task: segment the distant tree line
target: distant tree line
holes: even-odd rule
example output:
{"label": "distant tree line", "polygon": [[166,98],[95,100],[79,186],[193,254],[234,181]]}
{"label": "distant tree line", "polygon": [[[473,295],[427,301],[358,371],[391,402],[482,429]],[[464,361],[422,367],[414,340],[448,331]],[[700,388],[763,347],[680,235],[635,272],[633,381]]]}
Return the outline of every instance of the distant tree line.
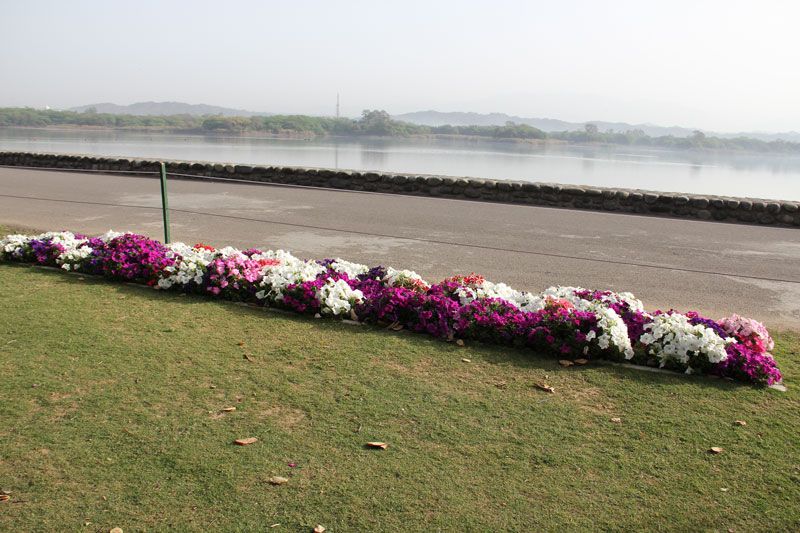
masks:
{"label": "distant tree line", "polygon": [[664,136],[649,136],[639,129],[617,132],[611,130],[604,132],[599,132],[595,124],[586,124],[585,129],[580,131],[551,132],[546,135],[550,139],[562,140],[571,143],[595,143],[663,148],[678,150],[719,150],[790,153],[800,153],[800,143],[780,140],[767,141],[746,137],[724,138],[709,136],[696,129],[691,136],[679,137],[670,135]]}
{"label": "distant tree line", "polygon": [[259,131],[276,134],[289,133],[302,133],[318,135],[364,135],[387,136],[405,136],[428,133],[428,128],[391,119],[390,115],[384,111],[365,110],[359,119],[323,117],[317,117],[302,115],[278,115],[247,118],[215,116],[205,118],[202,123],[202,129],[212,131],[228,131],[232,132]]}
{"label": "distant tree line", "polygon": [[423,126],[395,120],[384,110],[365,110],[358,119],[308,116],[304,115],[281,115],[246,117],[174,115],[156,116],[121,115],[95,112],[92,108],[82,112],[47,110],[28,108],[0,108],[0,127],[86,126],[135,129],[141,128],[203,132],[221,132],[234,133],[257,132],[279,135],[323,135],[405,137],[415,135],[442,135],[465,136],[497,139],[556,140],[571,143],[594,143],[657,147],[681,150],[723,150],[792,153],[800,153],[800,143],[784,141],[764,141],[747,137],[723,138],[708,136],[699,130],[686,137],[664,136],[652,137],[637,129],[623,132],[608,131],[600,132],[595,124],[587,124],[583,130],[547,133],[532,126],[510,122],[500,126]]}
{"label": "distant tree line", "polygon": [[68,126],[93,126],[119,128],[170,128],[179,129],[201,127],[203,118],[189,115],[153,116],[121,115],[102,113],[98,113],[92,108],[82,112],[47,110],[39,110],[31,108],[0,108],[0,127],[18,126],[27,127],[42,127],[63,125]]}
{"label": "distant tree line", "polygon": [[548,136],[541,130],[527,125],[508,123],[503,126],[444,126],[432,127],[413,124],[392,119],[385,110],[365,110],[359,119],[322,117],[316,117],[301,115],[279,115],[263,117],[244,118],[215,116],[206,118],[202,124],[203,129],[218,131],[263,131],[277,134],[282,133],[309,133],[317,135],[360,135],[401,137],[413,135],[445,134],[452,135],[464,135],[499,138],[544,139]]}

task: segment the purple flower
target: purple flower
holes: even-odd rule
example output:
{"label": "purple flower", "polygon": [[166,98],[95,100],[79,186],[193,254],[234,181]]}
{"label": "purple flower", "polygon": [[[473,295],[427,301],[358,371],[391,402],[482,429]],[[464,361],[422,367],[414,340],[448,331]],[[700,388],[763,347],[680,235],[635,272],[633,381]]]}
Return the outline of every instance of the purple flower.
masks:
{"label": "purple flower", "polygon": [[728,357],[717,365],[712,371],[721,376],[752,383],[769,386],[782,381],[782,375],[771,355],[755,351],[742,344],[730,344],[727,348]]}
{"label": "purple flower", "polygon": [[57,266],[56,261],[59,255],[65,251],[64,247],[61,244],[54,242],[51,238],[40,240],[31,240],[30,244],[32,251],[34,261],[39,264],[50,266]]}
{"label": "purple flower", "polygon": [[109,240],[102,248],[96,251],[98,271],[109,278],[132,281],[136,280],[144,282],[149,285],[155,285],[163,268],[174,265],[174,259],[168,256],[168,250],[159,241],[153,240],[141,235],[127,234]]}

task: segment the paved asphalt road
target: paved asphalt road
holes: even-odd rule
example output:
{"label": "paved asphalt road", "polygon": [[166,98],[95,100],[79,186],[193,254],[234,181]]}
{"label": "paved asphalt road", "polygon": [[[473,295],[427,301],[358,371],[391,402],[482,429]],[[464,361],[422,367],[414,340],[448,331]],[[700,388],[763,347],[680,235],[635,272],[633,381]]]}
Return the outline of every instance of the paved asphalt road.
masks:
{"label": "paved asphalt road", "polygon": [[[232,183],[171,180],[169,185],[173,240],[288,249],[300,257],[340,257],[368,264],[383,264],[414,269],[432,282],[451,274],[477,272],[521,289],[540,290],[553,284],[631,291],[644,301],[647,308],[695,309],[717,318],[735,312],[762,320],[772,327],[800,330],[800,229],[762,227],[429,198]],[[110,229],[140,232],[161,238],[160,198],[158,181],[153,178],[0,168],[0,223],[34,229],[66,229],[96,234]],[[624,262],[651,265],[658,268],[629,265]],[[689,272],[685,270],[701,270],[720,274]],[[209,216],[208,212],[238,218]],[[19,197],[34,197],[53,200],[36,200]],[[113,204],[153,208],[119,207]]]}

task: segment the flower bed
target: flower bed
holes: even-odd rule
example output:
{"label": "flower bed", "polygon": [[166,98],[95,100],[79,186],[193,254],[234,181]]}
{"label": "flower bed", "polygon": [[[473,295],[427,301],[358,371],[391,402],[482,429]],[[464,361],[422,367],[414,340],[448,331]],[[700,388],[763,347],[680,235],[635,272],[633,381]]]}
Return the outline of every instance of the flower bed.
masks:
{"label": "flower bed", "polygon": [[632,294],[589,290],[573,287],[551,287],[538,294],[516,290],[502,283],[489,282],[479,275],[455,276],[431,285],[414,272],[379,266],[373,268],[339,259],[302,260],[284,251],[243,250],[177,243],[166,245],[138,234],[110,232],[95,239],[68,232],[52,232],[34,236],[9,235],[0,240],[0,261],[33,263],[150,285],[157,289],[189,292],[290,310],[295,312],[372,323],[426,333],[447,340],[468,339],[526,348],[564,359],[602,358],[665,368],[688,373],[707,373],[765,386],[781,382],[781,374],[770,352],[774,344],[764,324],[736,315],[716,321],[692,312],[682,314],[673,310],[648,312]]}

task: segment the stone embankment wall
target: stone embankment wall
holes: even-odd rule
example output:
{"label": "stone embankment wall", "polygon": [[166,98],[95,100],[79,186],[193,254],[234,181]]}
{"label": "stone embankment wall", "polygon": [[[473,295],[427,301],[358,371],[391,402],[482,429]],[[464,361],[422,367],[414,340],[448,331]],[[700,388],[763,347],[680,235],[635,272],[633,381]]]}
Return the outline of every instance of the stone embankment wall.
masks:
{"label": "stone embankment wall", "polygon": [[[179,173],[260,182],[423,196],[626,213],[739,223],[800,227],[800,202],[685,194],[547,183],[421,175],[348,171],[289,167],[272,167],[204,162],[166,161],[168,173]],[[19,152],[0,152],[0,165],[105,171],[152,171],[158,169],[157,162],[153,160]]]}

